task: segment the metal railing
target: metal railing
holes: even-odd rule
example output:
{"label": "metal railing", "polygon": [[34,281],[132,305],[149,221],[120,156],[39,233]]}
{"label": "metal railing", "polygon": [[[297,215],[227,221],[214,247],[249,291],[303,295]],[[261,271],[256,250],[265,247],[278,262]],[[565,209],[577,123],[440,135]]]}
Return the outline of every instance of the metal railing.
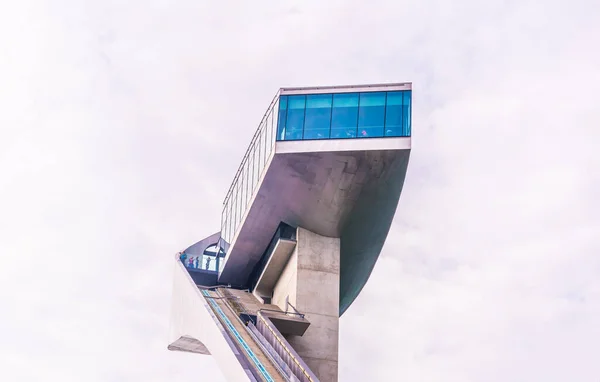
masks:
{"label": "metal railing", "polygon": [[295,312],[291,312],[285,311],[285,312],[278,310],[263,308],[262,308],[257,311],[258,312],[272,312],[280,314],[289,315],[296,315],[303,319],[305,318],[305,315],[297,311]]}
{"label": "metal railing", "polygon": [[[299,315],[303,318],[304,318],[304,314],[300,313],[295,307],[295,306],[290,303],[289,300],[289,296],[286,296],[286,309],[285,313],[288,314],[295,314]],[[291,306],[294,311],[293,313],[288,312],[287,306]]]}
{"label": "metal railing", "polygon": [[180,260],[187,269],[191,269],[207,271],[212,272],[217,272],[219,267],[219,263],[221,260],[221,258],[216,256],[203,254],[205,255],[188,255],[184,258],[180,258]]}
{"label": "metal railing", "polygon": [[[318,379],[276,328],[269,318],[264,316],[261,312],[271,312],[290,315],[296,315],[304,319],[305,315],[297,311],[293,305],[289,304],[295,312],[284,312],[272,309],[262,308],[258,310],[254,319],[239,301],[241,298],[232,294],[228,289],[236,289],[224,285],[210,286],[197,285],[206,300],[231,334],[233,338],[247,355],[257,371],[269,382],[271,377],[258,359],[248,344],[241,336],[219,306],[215,300],[223,301],[228,310],[232,312],[238,322],[243,325],[245,329],[258,347],[274,366],[287,382],[320,382]],[[207,290],[213,290],[217,296],[211,296]],[[249,318],[248,322],[243,321],[240,316],[245,316]],[[268,377],[263,374],[267,373]]]}
{"label": "metal railing", "polygon": [[[279,90],[271,102],[260,123],[244,155],[224,200],[221,221],[221,237],[224,242],[231,244],[240,226],[241,221],[246,211],[267,164],[276,142],[276,136],[278,113]],[[223,245],[225,248],[229,245]]]}
{"label": "metal railing", "polygon": [[297,377],[303,382],[319,382],[319,380],[290,345],[267,317],[263,316],[261,312],[257,312],[258,322],[257,327],[259,331],[277,352],[279,356],[283,359]]}
{"label": "metal railing", "polygon": [[297,382],[298,380],[292,370],[287,364],[279,355],[277,352],[271,345],[268,341],[260,332],[253,323],[249,322],[247,326],[248,329],[255,335],[257,339],[271,356],[273,360],[277,363],[285,375],[286,380],[290,381]]}

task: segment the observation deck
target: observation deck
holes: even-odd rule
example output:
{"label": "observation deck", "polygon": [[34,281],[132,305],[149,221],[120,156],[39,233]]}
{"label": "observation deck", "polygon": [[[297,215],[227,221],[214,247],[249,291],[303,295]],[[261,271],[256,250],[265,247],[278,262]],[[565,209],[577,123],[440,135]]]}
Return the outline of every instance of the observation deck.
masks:
{"label": "observation deck", "polygon": [[247,287],[280,224],[304,228],[323,236],[340,238],[340,315],[348,308],[368,279],[387,236],[396,209],[406,173],[411,147],[411,83],[378,85],[295,88],[281,88],[269,106],[244,156],[225,199],[222,212],[220,233],[215,241],[224,251],[224,256],[217,256],[210,271],[218,278],[218,283]]}

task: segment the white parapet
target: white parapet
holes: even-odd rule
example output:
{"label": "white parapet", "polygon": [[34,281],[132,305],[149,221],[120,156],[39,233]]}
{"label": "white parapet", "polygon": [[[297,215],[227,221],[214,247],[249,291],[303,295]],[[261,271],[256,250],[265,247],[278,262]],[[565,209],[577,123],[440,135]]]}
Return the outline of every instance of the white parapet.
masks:
{"label": "white parapet", "polygon": [[213,356],[227,380],[231,382],[247,382],[249,378],[247,371],[238,360],[239,353],[233,344],[229,341],[224,329],[212,313],[205,298],[197,287],[180,261],[176,257],[174,271],[174,280],[171,313],[171,322],[169,344],[169,350],[192,352],[202,354],[209,354]]}

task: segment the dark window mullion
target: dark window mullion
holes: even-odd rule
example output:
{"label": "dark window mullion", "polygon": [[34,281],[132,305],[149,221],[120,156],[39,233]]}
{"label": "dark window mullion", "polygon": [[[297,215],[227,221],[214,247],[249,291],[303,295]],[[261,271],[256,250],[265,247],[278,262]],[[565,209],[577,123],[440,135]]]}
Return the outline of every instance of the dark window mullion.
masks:
{"label": "dark window mullion", "polygon": [[331,97],[330,108],[330,115],[329,130],[327,138],[330,139],[331,137],[332,124],[333,108],[333,94],[331,94],[330,97]]}
{"label": "dark window mullion", "polygon": [[409,99],[409,104],[407,108],[407,115],[408,113],[407,120],[407,136],[411,136],[412,135],[411,131],[412,127],[412,119],[411,121],[412,115],[412,90],[411,90],[407,92]]}
{"label": "dark window mullion", "polygon": [[400,108],[401,115],[400,116],[401,129],[400,130],[401,132],[401,136],[406,136],[405,130],[404,127],[404,117],[405,119],[404,112],[404,99],[405,91],[401,92],[402,96],[402,104]]}
{"label": "dark window mullion", "polygon": [[356,124],[355,137],[353,138],[357,138],[359,137],[358,133],[358,129],[360,116],[361,98],[363,93],[358,93],[358,103],[356,120]]}
{"label": "dark window mullion", "polygon": [[307,101],[307,97],[308,96],[304,95],[304,112],[302,124],[302,135],[301,139],[304,140],[304,136],[306,121],[306,117]]}
{"label": "dark window mullion", "polygon": [[384,137],[387,135],[386,132],[386,123],[387,105],[387,97],[388,93],[386,90],[385,94],[384,103],[384,109],[383,122],[382,129],[383,127],[382,137]]}
{"label": "dark window mullion", "polygon": [[286,96],[285,115],[285,119],[283,129],[283,139],[281,140],[286,140],[286,135],[288,127],[287,128],[287,123],[289,112],[289,98],[290,97]]}

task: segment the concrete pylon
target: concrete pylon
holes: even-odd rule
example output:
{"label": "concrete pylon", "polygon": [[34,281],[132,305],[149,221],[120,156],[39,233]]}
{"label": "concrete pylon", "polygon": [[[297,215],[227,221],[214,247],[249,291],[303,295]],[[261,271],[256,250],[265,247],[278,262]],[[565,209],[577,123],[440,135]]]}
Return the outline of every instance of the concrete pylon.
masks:
{"label": "concrete pylon", "polygon": [[303,336],[287,336],[287,340],[319,379],[322,382],[338,382],[339,301],[340,269],[340,239],[321,236],[300,227],[297,230],[297,244],[294,251],[282,272],[273,290],[273,296],[272,303],[277,305],[283,310],[291,310],[287,303],[291,303],[298,311],[304,314],[311,324]]}

